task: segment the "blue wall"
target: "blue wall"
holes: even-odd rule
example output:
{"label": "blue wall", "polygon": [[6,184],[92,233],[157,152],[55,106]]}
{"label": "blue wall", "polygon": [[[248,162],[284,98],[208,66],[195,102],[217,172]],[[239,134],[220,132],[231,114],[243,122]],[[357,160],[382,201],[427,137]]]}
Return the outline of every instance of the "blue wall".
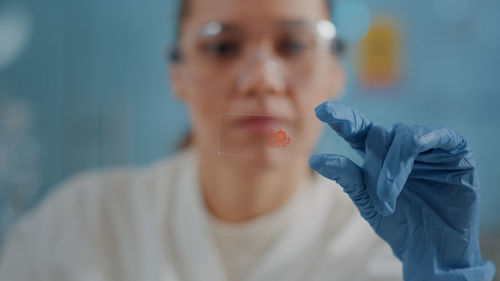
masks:
{"label": "blue wall", "polygon": [[[11,63],[0,68],[0,106],[24,113],[25,118],[33,121],[21,131],[0,131],[0,188],[0,231],[57,183],[78,171],[112,165],[144,164],[173,153],[177,144],[187,131],[189,122],[184,108],[173,96],[166,81],[167,74],[164,52],[167,45],[171,43],[176,9],[173,0],[154,0],[143,2],[127,0],[0,0],[0,26],[2,12],[14,6],[29,14],[31,30],[28,43],[19,57]],[[482,223],[485,230],[500,229],[500,221],[494,216],[500,213],[500,167],[497,163],[500,153],[498,142],[500,135],[500,91],[497,85],[500,75],[500,34],[493,33],[500,24],[500,6],[497,0],[461,1],[468,4],[465,16],[454,24],[438,13],[437,4],[455,3],[449,0],[399,1],[364,1],[373,16],[388,15],[401,22],[403,34],[404,76],[396,88],[386,91],[372,91],[359,85],[353,65],[356,54],[356,44],[352,43],[345,59],[351,80],[342,102],[357,108],[379,124],[402,122],[417,124],[436,123],[456,129],[468,139],[476,154],[482,185]],[[340,151],[352,155],[345,144],[340,142],[328,131],[320,146],[336,145]],[[452,16],[460,15],[460,11],[452,11]]]}

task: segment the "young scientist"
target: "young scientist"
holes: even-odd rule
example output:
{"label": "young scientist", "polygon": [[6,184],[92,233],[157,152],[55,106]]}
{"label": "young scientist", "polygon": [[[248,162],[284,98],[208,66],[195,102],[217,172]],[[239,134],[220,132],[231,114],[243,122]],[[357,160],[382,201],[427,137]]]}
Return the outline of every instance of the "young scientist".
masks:
{"label": "young scientist", "polygon": [[[392,280],[492,280],[495,270],[493,263],[481,259],[478,234],[479,190],[474,161],[465,139],[449,129],[398,124],[391,127],[379,127],[355,110],[337,103],[324,101],[338,98],[346,83],[344,70],[336,55],[335,27],[330,20],[329,3],[324,0],[184,0],[179,21],[179,43],[172,55],[171,74],[175,92],[189,109],[194,141],[190,147],[171,158],[140,169],[117,169],[85,173],[67,181],[38,208],[12,228],[0,261],[0,280],[16,281],[99,280],[273,281]],[[300,149],[312,153],[323,126],[305,119],[295,124],[292,117],[314,115],[333,129],[364,157],[362,168],[341,155],[320,155],[284,160],[282,155],[273,154],[253,143],[257,157],[234,157],[217,155],[220,113],[242,114],[228,125],[228,143],[262,139],[269,128],[294,123],[294,137],[300,141]],[[311,168],[325,177],[311,173]]]}

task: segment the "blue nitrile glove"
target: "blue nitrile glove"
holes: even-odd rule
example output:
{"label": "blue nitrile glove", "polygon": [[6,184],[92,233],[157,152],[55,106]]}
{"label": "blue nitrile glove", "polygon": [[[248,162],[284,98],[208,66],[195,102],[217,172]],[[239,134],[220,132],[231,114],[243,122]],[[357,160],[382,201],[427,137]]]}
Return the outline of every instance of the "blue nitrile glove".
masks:
{"label": "blue nitrile glove", "polygon": [[315,155],[310,158],[310,167],[329,179],[337,181],[354,202],[363,218],[367,220],[378,235],[390,245],[394,253],[403,263],[404,280],[443,280],[492,281],[496,269],[492,262],[482,260],[479,245],[479,186],[473,158],[465,140],[452,130],[444,128],[417,126],[398,124],[391,127],[376,126],[360,113],[346,106],[331,102],[326,102],[316,108],[316,115],[322,121],[327,123],[356,150],[364,156],[364,163],[361,168],[347,158],[339,155]]}

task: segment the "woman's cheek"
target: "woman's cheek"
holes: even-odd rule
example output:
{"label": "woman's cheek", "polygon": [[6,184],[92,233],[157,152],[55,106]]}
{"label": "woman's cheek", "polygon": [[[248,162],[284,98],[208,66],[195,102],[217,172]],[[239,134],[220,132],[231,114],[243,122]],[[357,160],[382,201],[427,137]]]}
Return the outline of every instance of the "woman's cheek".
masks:
{"label": "woman's cheek", "polygon": [[193,121],[197,124],[193,124],[194,128],[195,126],[196,133],[200,139],[201,142],[213,144],[217,140],[218,128],[218,122],[220,114],[222,111],[221,104],[223,102],[215,98],[211,98],[204,96],[206,97],[200,97],[195,103],[193,115],[195,116]]}

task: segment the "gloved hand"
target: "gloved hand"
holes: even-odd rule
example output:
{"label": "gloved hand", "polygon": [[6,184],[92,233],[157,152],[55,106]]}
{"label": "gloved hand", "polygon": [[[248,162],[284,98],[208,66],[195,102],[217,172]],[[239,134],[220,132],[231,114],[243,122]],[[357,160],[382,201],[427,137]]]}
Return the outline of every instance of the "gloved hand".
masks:
{"label": "gloved hand", "polygon": [[494,278],[495,266],[491,261],[482,261],[479,245],[479,186],[473,158],[465,140],[452,130],[444,128],[417,126],[398,124],[388,128],[375,125],[360,113],[346,106],[331,102],[326,102],[316,108],[316,115],[322,121],[327,123],[356,150],[364,157],[364,163],[361,168],[347,158],[339,155],[313,155],[309,161],[310,167],[326,177],[339,183],[354,202],[363,218],[367,220],[377,234],[390,245],[394,253],[403,263],[404,280],[489,281]]}

